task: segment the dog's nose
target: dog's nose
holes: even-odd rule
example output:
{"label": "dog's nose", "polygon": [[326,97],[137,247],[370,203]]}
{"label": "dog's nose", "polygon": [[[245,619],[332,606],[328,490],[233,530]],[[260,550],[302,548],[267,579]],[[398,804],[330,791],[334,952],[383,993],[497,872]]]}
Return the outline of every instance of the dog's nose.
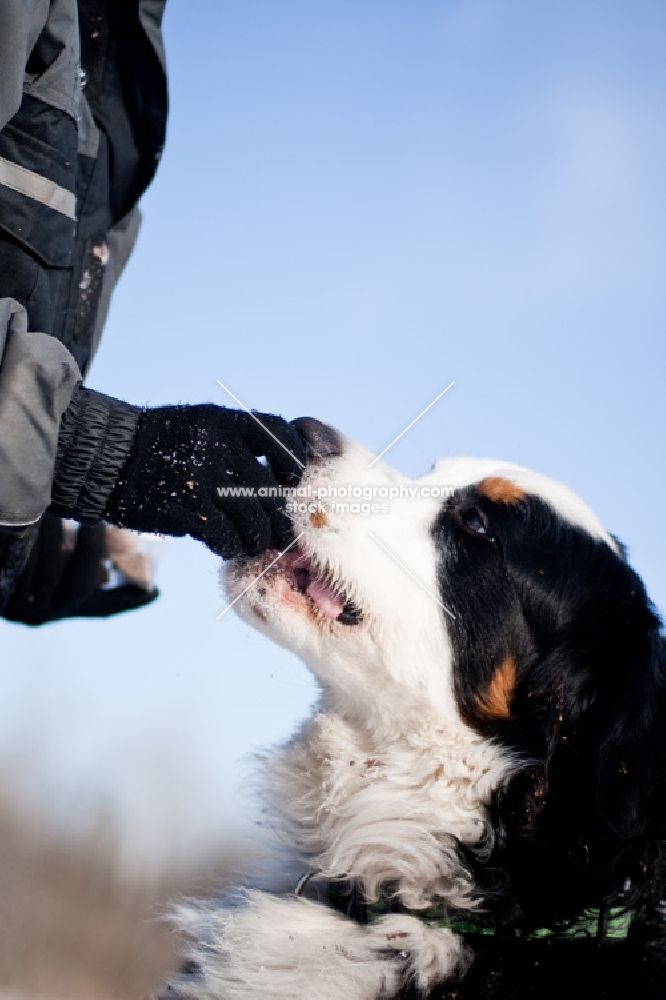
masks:
{"label": "dog's nose", "polygon": [[340,436],[336,430],[314,418],[308,417],[302,417],[295,420],[291,423],[305,442],[308,461],[314,462],[342,454],[342,446]]}

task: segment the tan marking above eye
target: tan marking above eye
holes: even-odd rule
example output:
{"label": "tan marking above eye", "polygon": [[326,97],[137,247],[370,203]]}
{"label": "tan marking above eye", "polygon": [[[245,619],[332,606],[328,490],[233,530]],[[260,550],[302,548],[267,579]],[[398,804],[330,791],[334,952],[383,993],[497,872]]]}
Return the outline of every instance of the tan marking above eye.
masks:
{"label": "tan marking above eye", "polygon": [[511,705],[516,683],[516,661],[513,655],[509,653],[498,665],[495,669],[485,692],[479,695],[476,702],[477,711],[480,717],[488,721],[511,718]]}
{"label": "tan marking above eye", "polygon": [[526,492],[515,484],[509,480],[501,477],[486,477],[477,484],[477,490],[488,499],[494,502],[507,504],[516,503],[525,498]]}
{"label": "tan marking above eye", "polygon": [[318,529],[327,525],[328,523],[326,515],[323,510],[317,510],[313,512],[309,516],[310,523],[314,529]]}

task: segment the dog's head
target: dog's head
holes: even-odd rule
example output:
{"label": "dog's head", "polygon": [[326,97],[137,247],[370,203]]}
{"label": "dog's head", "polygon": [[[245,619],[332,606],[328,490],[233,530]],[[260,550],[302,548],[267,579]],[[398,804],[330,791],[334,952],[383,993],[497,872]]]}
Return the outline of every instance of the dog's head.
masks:
{"label": "dog's head", "polygon": [[[543,476],[508,463],[474,459],[444,459],[420,480],[408,480],[354,443],[308,420],[299,425],[310,444],[310,460],[298,495],[287,499],[297,542],[235,605],[246,620],[299,655],[319,679],[327,699],[351,718],[366,718],[377,729],[408,734],[427,724],[470,731],[504,751],[505,776],[515,773],[516,761],[535,766],[540,775],[539,817],[552,790],[568,784],[571,809],[592,809],[608,835],[624,841],[640,833],[655,785],[663,786],[658,759],[664,744],[664,652],[657,618],[620,545],[605,531],[592,511],[569,489]],[[278,554],[268,554],[232,564],[227,575],[228,593],[234,599]]]}

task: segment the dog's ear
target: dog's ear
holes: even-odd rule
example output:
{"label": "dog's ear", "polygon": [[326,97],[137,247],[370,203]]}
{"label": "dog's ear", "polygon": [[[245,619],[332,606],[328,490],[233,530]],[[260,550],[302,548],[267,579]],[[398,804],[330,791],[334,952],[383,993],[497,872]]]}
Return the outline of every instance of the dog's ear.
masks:
{"label": "dog's ear", "polygon": [[653,630],[630,674],[615,692],[614,703],[600,746],[597,769],[597,806],[602,818],[618,838],[625,841],[642,834],[648,820],[652,799],[658,800],[666,785],[666,645],[664,639]]}

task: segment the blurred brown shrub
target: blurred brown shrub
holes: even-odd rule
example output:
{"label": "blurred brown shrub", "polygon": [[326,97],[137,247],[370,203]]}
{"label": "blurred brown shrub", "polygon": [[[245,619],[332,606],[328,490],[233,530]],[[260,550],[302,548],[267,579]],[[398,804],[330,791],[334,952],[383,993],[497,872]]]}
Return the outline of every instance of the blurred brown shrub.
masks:
{"label": "blurred brown shrub", "polygon": [[179,965],[180,941],[161,917],[179,895],[202,895],[224,882],[224,872],[235,864],[233,852],[199,872],[166,871],[151,877],[130,876],[119,870],[115,838],[109,825],[101,821],[93,831],[65,837],[51,826],[39,823],[0,790],[0,998],[4,992],[53,1000],[145,1000]]}

